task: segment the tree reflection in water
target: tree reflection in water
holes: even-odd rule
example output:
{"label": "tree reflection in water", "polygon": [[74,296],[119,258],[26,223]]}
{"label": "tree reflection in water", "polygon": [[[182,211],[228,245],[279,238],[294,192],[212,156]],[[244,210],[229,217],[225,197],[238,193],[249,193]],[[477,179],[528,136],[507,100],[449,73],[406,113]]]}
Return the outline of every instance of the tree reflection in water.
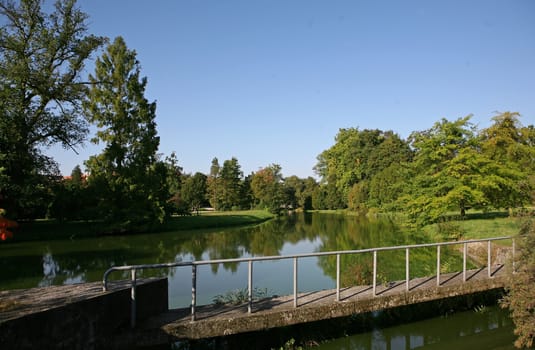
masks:
{"label": "tree reflection in water", "polygon": [[[104,271],[112,266],[130,264],[165,263],[180,260],[184,261],[234,258],[356,249],[403,244],[423,243],[423,237],[417,239],[400,228],[393,220],[317,213],[299,214],[271,220],[262,224],[248,227],[126,236],[117,236],[88,239],[47,242],[44,255],[41,242],[16,243],[3,245],[0,251],[0,264],[5,267],[0,272],[0,289],[24,288],[101,280]],[[199,270],[199,300],[210,301],[214,295],[223,294],[230,290],[247,287],[247,264],[227,263],[211,266]],[[299,265],[299,291],[333,288],[336,272],[336,257],[301,259]],[[254,272],[255,287],[266,288],[280,294],[291,293],[291,261],[255,263]],[[371,275],[371,254],[342,256],[342,285],[369,283]],[[183,293],[183,302],[188,304],[191,293],[191,269],[183,268],[139,271],[138,277],[159,276],[169,278],[171,298]],[[404,252],[378,254],[379,274],[388,280],[404,278]],[[435,249],[411,251],[411,271],[420,274],[433,274]],[[442,260],[444,267],[454,267],[462,262],[458,255],[443,252]],[[130,277],[126,271],[112,274],[112,279],[126,279]]]}

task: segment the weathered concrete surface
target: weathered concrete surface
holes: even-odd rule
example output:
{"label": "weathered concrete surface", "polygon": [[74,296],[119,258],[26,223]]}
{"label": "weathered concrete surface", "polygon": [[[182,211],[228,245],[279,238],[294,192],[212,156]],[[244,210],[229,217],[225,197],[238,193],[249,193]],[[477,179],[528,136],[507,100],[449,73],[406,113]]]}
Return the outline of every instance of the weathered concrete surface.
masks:
{"label": "weathered concrete surface", "polygon": [[493,267],[493,278],[488,278],[487,269],[471,270],[467,272],[467,282],[462,282],[462,273],[441,275],[441,286],[436,286],[436,276],[432,277],[414,279],[410,281],[410,290],[406,291],[405,281],[377,287],[377,296],[373,297],[371,285],[341,289],[341,300],[337,303],[335,290],[299,294],[298,308],[293,308],[293,296],[266,299],[253,304],[253,314],[247,314],[247,305],[233,306],[202,306],[197,308],[197,320],[192,323],[189,309],[172,310],[160,316],[150,319],[138,328],[133,336],[138,344],[148,344],[152,334],[161,341],[181,339],[197,339],[221,336],[261,330],[347,316],[395,307],[503,288],[506,283],[506,274],[503,266]]}
{"label": "weathered concrete surface", "polygon": [[[0,291],[0,349],[105,349],[110,348],[110,342],[120,330],[130,328],[130,286],[127,282],[111,283],[110,291],[104,293],[100,282],[22,290]],[[136,290],[137,308],[137,319],[141,320],[168,310],[168,291],[167,278],[139,280]]]}

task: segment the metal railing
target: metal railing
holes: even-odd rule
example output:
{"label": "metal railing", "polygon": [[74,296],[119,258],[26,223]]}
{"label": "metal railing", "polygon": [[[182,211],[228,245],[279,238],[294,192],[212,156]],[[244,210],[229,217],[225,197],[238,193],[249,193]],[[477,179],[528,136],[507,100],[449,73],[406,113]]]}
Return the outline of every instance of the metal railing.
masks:
{"label": "metal railing", "polygon": [[436,247],[436,285],[440,287],[441,267],[441,246],[463,245],[463,264],[462,279],[464,283],[467,279],[467,248],[469,244],[487,242],[487,264],[488,278],[492,277],[491,266],[491,245],[492,241],[512,240],[512,257],[514,271],[515,242],[513,237],[505,236],[503,237],[447,242],[394,246],[342,251],[308,253],[278,256],[271,256],[193,261],[184,262],[182,261],[169,263],[121,266],[112,267],[103,274],[103,291],[108,291],[108,276],[115,271],[131,271],[131,326],[135,328],[136,310],[136,290],[137,270],[181,267],[192,266],[192,283],[191,320],[196,321],[197,277],[197,267],[201,265],[208,265],[232,263],[248,263],[248,313],[252,313],[253,297],[253,263],[263,261],[293,260],[293,307],[298,308],[298,260],[304,258],[315,257],[336,256],[336,301],[340,301],[340,256],[345,255],[369,253],[373,253],[372,295],[377,296],[377,253],[385,251],[405,250],[405,290],[410,291],[410,249]]}

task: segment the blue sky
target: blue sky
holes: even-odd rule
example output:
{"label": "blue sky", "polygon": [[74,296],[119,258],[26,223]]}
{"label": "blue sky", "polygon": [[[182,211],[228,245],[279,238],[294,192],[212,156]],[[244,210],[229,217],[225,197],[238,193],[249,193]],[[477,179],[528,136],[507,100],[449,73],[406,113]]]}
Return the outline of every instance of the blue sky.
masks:
{"label": "blue sky", "polygon": [[[123,36],[129,48],[136,50],[144,74],[148,79],[146,98],[157,101],[157,120],[161,154],[168,155],[174,150],[185,172],[209,172],[211,161],[216,156],[220,162],[235,156],[246,175],[272,163],[281,165],[283,175],[312,176],[317,155],[332,146],[339,128],[355,127],[373,129],[392,130],[406,138],[412,131],[428,129],[441,118],[452,120],[471,114],[480,128],[489,126],[496,111],[519,111],[523,125],[535,124],[535,0],[438,1],[383,1],[213,0],[133,1],[81,0],[78,5],[89,15],[90,33],[111,37]],[[91,155],[99,152],[99,148],[88,143],[78,154],[54,148],[50,150],[66,175]]]}

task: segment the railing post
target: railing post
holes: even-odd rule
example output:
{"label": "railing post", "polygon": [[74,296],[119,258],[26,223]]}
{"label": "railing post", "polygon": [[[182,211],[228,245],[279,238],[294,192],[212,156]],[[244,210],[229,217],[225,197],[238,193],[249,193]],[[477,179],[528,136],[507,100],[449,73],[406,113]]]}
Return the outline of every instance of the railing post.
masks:
{"label": "railing post", "polygon": [[377,252],[375,249],[373,252],[373,281],[372,288],[373,296],[376,296],[376,288],[377,262]]}
{"label": "railing post", "polygon": [[487,243],[488,256],[487,257],[487,262],[488,278],[490,278],[492,277],[491,270],[491,243],[490,239]]}
{"label": "railing post", "polygon": [[294,260],[293,269],[293,284],[294,300],[293,305],[294,303],[294,308],[297,308],[298,303],[297,303],[298,283],[298,268],[297,257],[294,257],[293,262]]}
{"label": "railing post", "polygon": [[337,302],[340,301],[340,253],[336,254],[336,300]]}
{"label": "railing post", "polygon": [[252,313],[253,287],[253,274],[253,264],[252,260],[249,260],[248,263],[248,313]]}
{"label": "railing post", "polygon": [[436,282],[437,286],[440,286],[440,282],[441,264],[441,246],[439,245],[437,245],[437,278]]}
{"label": "railing post", "polygon": [[136,270],[134,267],[131,271],[131,328],[135,328],[136,324],[136,281]]}
{"label": "railing post", "polygon": [[192,294],[191,313],[191,321],[195,321],[196,319],[196,315],[195,311],[196,305],[196,285],[197,275],[196,277],[197,271],[197,267],[194,263],[192,266]]}
{"label": "railing post", "polygon": [[410,287],[410,266],[409,259],[410,257],[409,248],[406,248],[406,257],[405,255],[406,263],[406,291],[409,291]]}
{"label": "railing post", "polygon": [[467,243],[464,243],[463,246],[463,282],[467,281],[466,280],[466,272],[467,254]]}

